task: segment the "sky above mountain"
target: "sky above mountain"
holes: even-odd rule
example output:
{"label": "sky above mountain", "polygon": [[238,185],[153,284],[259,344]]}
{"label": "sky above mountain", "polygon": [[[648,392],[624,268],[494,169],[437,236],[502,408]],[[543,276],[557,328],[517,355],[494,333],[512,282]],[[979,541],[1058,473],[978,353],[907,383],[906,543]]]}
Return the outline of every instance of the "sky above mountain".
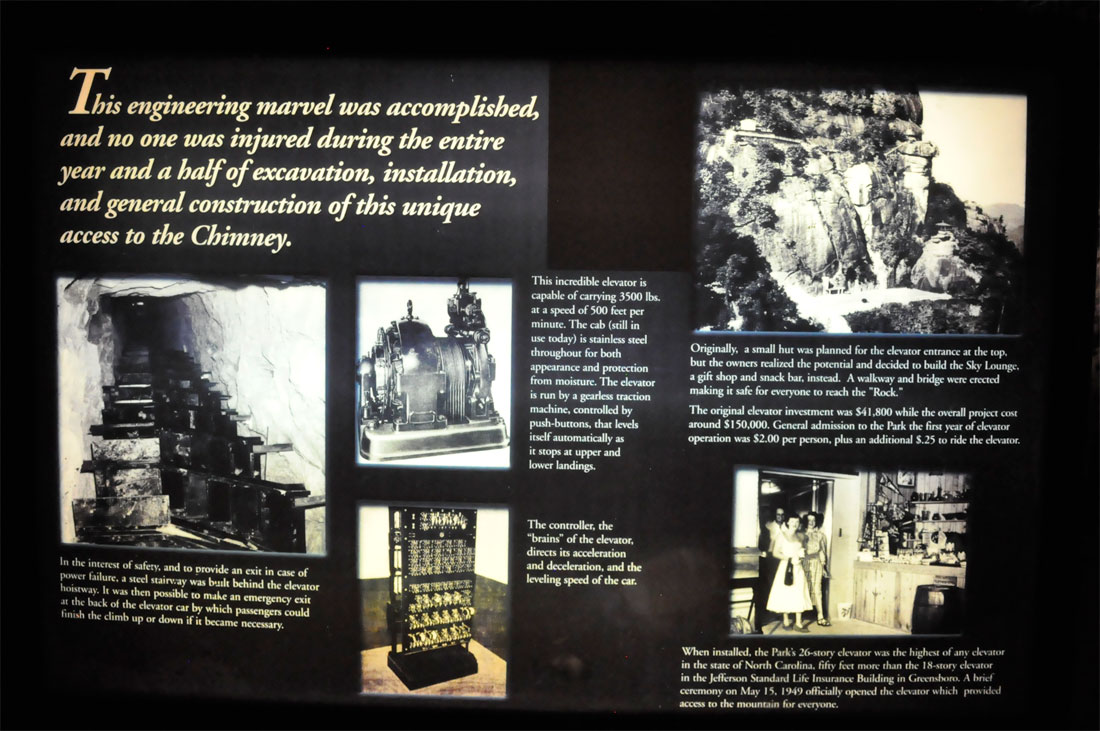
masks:
{"label": "sky above mountain", "polygon": [[920,90],[924,111],[923,128],[924,138],[936,144],[941,153],[933,160],[933,175],[936,180],[951,185],[960,198],[988,206],[997,203],[1025,204],[1026,142],[1026,96],[936,92]]}

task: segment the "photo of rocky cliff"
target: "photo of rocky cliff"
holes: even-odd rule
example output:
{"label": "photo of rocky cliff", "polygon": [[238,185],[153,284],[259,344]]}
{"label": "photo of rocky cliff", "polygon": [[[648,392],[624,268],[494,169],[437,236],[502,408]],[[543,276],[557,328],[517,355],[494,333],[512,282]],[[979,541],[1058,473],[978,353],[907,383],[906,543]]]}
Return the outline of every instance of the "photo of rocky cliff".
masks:
{"label": "photo of rocky cliff", "polygon": [[[721,89],[701,95],[696,166],[697,216],[694,249],[695,326],[704,331],[805,331],[910,333],[1018,333],[1023,241],[1026,100],[1022,97],[858,90]],[[943,150],[931,134],[932,128],[943,141]]]}

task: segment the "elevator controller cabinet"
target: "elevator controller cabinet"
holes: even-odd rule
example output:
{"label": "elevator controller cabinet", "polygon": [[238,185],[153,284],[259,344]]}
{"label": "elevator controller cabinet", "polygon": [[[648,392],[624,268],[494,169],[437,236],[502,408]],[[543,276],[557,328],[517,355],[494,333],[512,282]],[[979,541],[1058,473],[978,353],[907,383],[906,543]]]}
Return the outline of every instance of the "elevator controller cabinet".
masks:
{"label": "elevator controller cabinet", "polygon": [[469,650],[475,612],[475,581],[474,564],[477,512],[473,509],[410,507],[390,507],[390,600],[387,613],[392,644],[387,664],[410,690],[477,673],[477,661]]}

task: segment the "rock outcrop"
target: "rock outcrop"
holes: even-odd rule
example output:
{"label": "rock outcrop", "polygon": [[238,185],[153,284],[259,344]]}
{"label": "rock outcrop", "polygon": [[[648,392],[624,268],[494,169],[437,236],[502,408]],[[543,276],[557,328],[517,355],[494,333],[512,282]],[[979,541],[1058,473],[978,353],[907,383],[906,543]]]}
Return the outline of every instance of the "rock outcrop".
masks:
{"label": "rock outcrop", "polygon": [[1022,251],[1025,243],[1024,235],[1025,211],[1023,206],[1015,204],[995,203],[984,207],[985,213],[1001,222],[1005,229],[1005,236],[1016,244],[1018,249]]}
{"label": "rock outcrop", "polygon": [[971,231],[978,233],[998,234],[1004,236],[1006,232],[1004,224],[990,215],[984,212],[981,207],[972,201],[965,201],[964,203],[966,210],[966,228]]}
{"label": "rock outcrop", "polygon": [[937,149],[931,142],[912,140],[898,145],[897,152],[902,162],[902,184],[912,195],[916,208],[915,217],[920,222],[924,221],[928,211],[928,204],[929,186],[932,179],[932,160],[937,153]]}
{"label": "rock outcrop", "polygon": [[752,235],[778,278],[817,293],[893,286],[915,258],[910,251],[927,214],[935,145],[920,138],[922,110],[918,96],[888,92],[759,92],[750,97],[756,111],[752,126],[743,119],[714,137],[704,158],[724,177],[729,197],[727,211],[738,233]]}
{"label": "rock outcrop", "polygon": [[949,292],[956,291],[968,282],[977,283],[980,279],[980,274],[968,265],[957,255],[956,250],[959,243],[955,236],[955,232],[946,228],[926,243],[920,256],[908,274],[908,278],[914,288],[935,292]]}
{"label": "rock outcrop", "polygon": [[[1005,237],[1007,220],[962,200],[949,185],[934,178],[932,165],[939,149],[923,136],[923,108],[918,94],[860,90],[721,90],[704,97],[700,117],[699,212],[697,307],[702,325],[720,328],[798,330],[825,328],[839,331],[838,321],[871,301],[880,303],[864,324],[893,331],[927,327],[936,332],[1005,331],[1015,325],[1020,250]],[[768,317],[756,317],[751,304],[766,294]],[[967,300],[931,308],[913,303],[923,299]],[[1022,226],[1022,214],[1011,222]]]}

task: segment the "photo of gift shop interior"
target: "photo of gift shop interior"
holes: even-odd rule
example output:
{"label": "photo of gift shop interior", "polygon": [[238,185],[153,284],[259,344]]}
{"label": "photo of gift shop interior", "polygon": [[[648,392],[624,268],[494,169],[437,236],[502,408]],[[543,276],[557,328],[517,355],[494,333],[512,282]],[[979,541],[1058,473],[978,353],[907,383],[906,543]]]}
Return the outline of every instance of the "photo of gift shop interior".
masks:
{"label": "photo of gift shop interior", "polygon": [[961,632],[965,594],[967,519],[972,476],[957,472],[892,469],[831,472],[762,467],[738,467],[734,476],[731,602],[731,634],[760,633],[779,636],[925,634],[955,634]]}

